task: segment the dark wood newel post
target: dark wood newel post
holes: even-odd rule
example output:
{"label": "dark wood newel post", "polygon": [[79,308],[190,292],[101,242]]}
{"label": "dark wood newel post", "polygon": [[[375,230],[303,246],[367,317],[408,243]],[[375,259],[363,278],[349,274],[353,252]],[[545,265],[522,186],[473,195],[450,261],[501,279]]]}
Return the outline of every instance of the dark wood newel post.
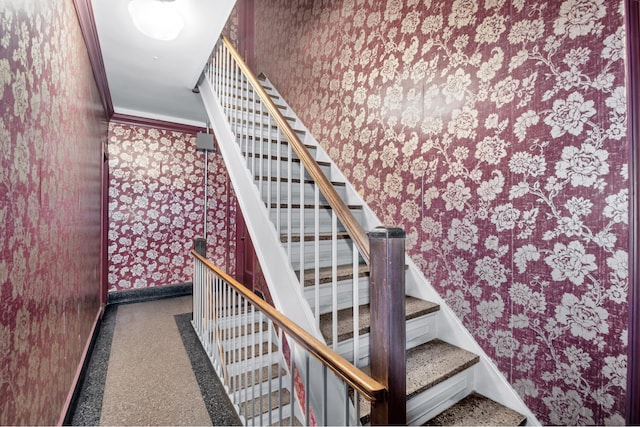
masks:
{"label": "dark wood newel post", "polygon": [[370,338],[370,364],[372,377],[386,386],[388,391],[387,400],[373,405],[371,415],[371,425],[406,425],[406,350],[405,299],[405,232],[399,228],[378,227],[369,233],[370,249],[370,307],[371,311]]}
{"label": "dark wood newel post", "polygon": [[193,249],[200,255],[206,258],[207,254],[206,253],[206,239],[202,238],[195,238],[194,241],[193,245]]}

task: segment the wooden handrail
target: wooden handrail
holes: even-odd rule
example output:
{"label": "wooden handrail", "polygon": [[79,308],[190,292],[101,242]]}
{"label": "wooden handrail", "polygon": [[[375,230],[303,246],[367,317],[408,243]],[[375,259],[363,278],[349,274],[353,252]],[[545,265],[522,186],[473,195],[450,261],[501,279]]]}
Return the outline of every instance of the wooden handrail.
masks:
{"label": "wooden handrail", "polygon": [[331,207],[335,212],[351,238],[359,249],[364,261],[369,264],[370,256],[369,241],[366,233],[357,221],[345,203],[340,197],[327,177],[323,173],[313,157],[291,127],[258,80],[228,39],[222,35],[222,41],[231,54],[244,75],[266,107],[272,117],[315,182]]}
{"label": "wooden handrail", "polygon": [[192,249],[191,254],[205,265],[261,311],[262,313],[296,340],[296,342],[312,354],[322,363],[369,401],[376,402],[386,399],[386,387],[365,374],[341,356],[314,337],[257,296],[251,291]]}

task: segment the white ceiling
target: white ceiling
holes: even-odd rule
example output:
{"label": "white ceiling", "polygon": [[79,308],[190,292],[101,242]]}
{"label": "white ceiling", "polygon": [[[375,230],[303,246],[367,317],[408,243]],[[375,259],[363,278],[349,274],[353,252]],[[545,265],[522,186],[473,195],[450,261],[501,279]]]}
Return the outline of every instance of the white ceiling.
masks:
{"label": "white ceiling", "polygon": [[196,126],[206,126],[206,114],[199,95],[192,92],[197,81],[234,5],[236,0],[175,0],[183,15],[185,24],[182,33],[174,41],[158,41],[145,36],[136,29],[128,13],[128,0],[92,0],[93,11],[112,101],[115,113]]}

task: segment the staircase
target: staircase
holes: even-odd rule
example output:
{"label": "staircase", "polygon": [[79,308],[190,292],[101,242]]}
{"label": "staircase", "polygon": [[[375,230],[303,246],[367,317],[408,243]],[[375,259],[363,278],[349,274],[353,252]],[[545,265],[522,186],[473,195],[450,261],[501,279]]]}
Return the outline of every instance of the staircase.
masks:
{"label": "staircase", "polygon": [[[226,88],[219,93],[213,93],[216,80],[202,82],[200,89],[239,199],[246,195],[260,201],[261,207],[240,204],[244,214],[258,219],[248,218],[247,224],[258,253],[267,252],[260,260],[265,276],[269,276],[269,252],[277,252],[287,260],[287,265],[280,264],[273,268],[274,274],[282,274],[281,279],[267,278],[276,308],[324,340],[331,348],[365,372],[369,374],[369,267],[323,195],[264,108],[254,103],[258,96],[243,74],[230,67],[230,77],[224,77]],[[536,420],[491,362],[407,257],[406,332],[406,392],[408,425],[513,425],[538,424]],[[353,216],[366,231],[381,224],[267,79],[261,76],[261,84],[347,206]],[[368,401],[360,400],[360,420],[362,424],[370,423]],[[280,285],[283,281],[295,282],[294,289]],[[276,240],[277,249],[267,240]],[[254,185],[249,189],[246,178]]]}

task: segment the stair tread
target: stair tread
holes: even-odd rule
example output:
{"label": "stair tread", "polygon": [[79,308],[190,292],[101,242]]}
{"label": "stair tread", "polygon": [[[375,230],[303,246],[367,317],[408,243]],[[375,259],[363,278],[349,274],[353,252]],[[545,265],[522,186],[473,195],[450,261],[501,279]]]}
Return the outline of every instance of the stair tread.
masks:
{"label": "stair tread", "polygon": [[[268,153],[260,155],[261,154],[255,154],[250,152],[246,154],[246,157],[251,158],[255,157],[256,158],[268,159],[281,161],[285,162],[289,161],[289,158],[285,156],[281,156],[279,157]],[[323,166],[330,167],[331,163],[323,161],[316,161],[317,165]],[[300,163],[300,158],[292,158],[291,161],[295,163]]]}
{"label": "stair tread", "polygon": [[[347,205],[347,208],[351,210],[362,210],[362,205]],[[317,206],[322,209],[329,209],[332,207],[328,204],[324,203],[321,203]],[[315,204],[309,203],[305,203],[304,206],[305,209],[315,209]],[[292,203],[291,206],[292,209],[299,209],[301,205],[298,203]],[[290,206],[286,203],[280,203],[279,207],[282,209],[286,209]],[[278,203],[271,203],[271,208],[275,209],[278,208]]]}
{"label": "stair tread", "polygon": [[[435,339],[428,342],[407,350],[406,355],[406,369],[407,375],[406,386],[407,400],[430,388],[452,377],[479,362],[479,356],[473,353],[439,339]],[[370,367],[360,368],[370,376]]]}
{"label": "stair tread", "polygon": [[[341,265],[337,266],[337,280],[341,281],[353,278],[353,267],[351,263],[346,265]],[[319,277],[319,284],[331,283],[333,274],[333,270],[331,266],[327,267],[322,267],[318,269]],[[314,268],[304,270],[304,286],[311,286],[315,285],[315,268]],[[364,277],[369,275],[369,266],[365,264],[359,264],[359,277]],[[299,271],[296,271],[296,274],[299,278]]]}
{"label": "stair tread", "polygon": [[[258,135],[247,135],[247,140],[256,140],[256,142],[262,141],[268,145],[274,145],[278,144],[286,147],[290,142],[285,139],[276,139],[265,137]],[[317,150],[317,146],[310,144],[302,144],[309,150]]]}
{"label": "stair tread", "polygon": [[[407,400],[438,384],[443,382],[479,362],[479,356],[473,353],[439,339],[435,339],[407,350],[406,355],[406,370],[407,374],[406,385]],[[361,418],[364,423],[368,422],[370,411],[370,402],[361,398]],[[359,368],[370,377],[371,373],[370,365]],[[473,422],[466,425],[476,425]]]}
{"label": "stair tread", "polygon": [[[293,184],[300,184],[300,178],[293,178],[290,180],[286,177],[263,177],[256,175],[253,179],[258,180],[276,182],[286,183],[290,181]],[[331,181],[332,186],[337,186],[344,187],[347,185],[343,182],[335,181]],[[307,178],[302,181],[306,184],[313,184],[316,182]]]}
{"label": "stair tread", "polygon": [[269,380],[274,381],[278,381],[278,377],[282,377],[286,376],[286,371],[276,363],[272,364],[273,365],[260,367],[256,369],[251,370],[251,368],[240,373],[237,372],[229,373],[230,381],[234,381],[230,385],[230,389],[235,392],[243,389],[248,386],[259,386],[260,383],[268,383]]}
{"label": "stair tread", "polygon": [[488,425],[496,426],[526,425],[526,417],[518,412],[504,406],[480,394],[474,392],[469,395],[451,407],[427,422],[423,425],[436,426],[469,425],[481,426]]}
{"label": "stair tread", "polygon": [[[333,235],[331,232],[319,232],[318,235],[318,240],[322,241],[331,240]],[[305,242],[312,242],[316,240],[316,237],[314,233],[305,233],[303,236]],[[350,239],[349,234],[345,231],[341,231],[336,233],[336,238],[340,240],[341,239]],[[291,242],[300,242],[302,236],[298,233],[291,233]],[[288,241],[288,234],[281,234],[281,242],[284,243]],[[315,271],[312,268],[311,272]]]}
{"label": "stair tread", "polygon": [[[409,296],[407,296],[405,308],[406,320],[410,320],[439,310],[439,305],[434,303]],[[338,310],[338,342],[344,341],[353,338],[353,307]],[[370,304],[359,305],[359,331],[360,335],[368,333],[370,329]],[[333,338],[332,333],[332,312],[320,315],[320,329],[322,334],[325,338],[327,343],[331,343]]]}
{"label": "stair tread", "polygon": [[273,411],[280,407],[280,401],[282,401],[282,407],[290,403],[290,393],[288,389],[283,389],[281,393],[277,390],[272,391],[262,396],[259,396],[254,399],[250,399],[244,402],[240,406],[240,414],[247,414],[248,419],[251,419],[266,413],[271,409]]}

